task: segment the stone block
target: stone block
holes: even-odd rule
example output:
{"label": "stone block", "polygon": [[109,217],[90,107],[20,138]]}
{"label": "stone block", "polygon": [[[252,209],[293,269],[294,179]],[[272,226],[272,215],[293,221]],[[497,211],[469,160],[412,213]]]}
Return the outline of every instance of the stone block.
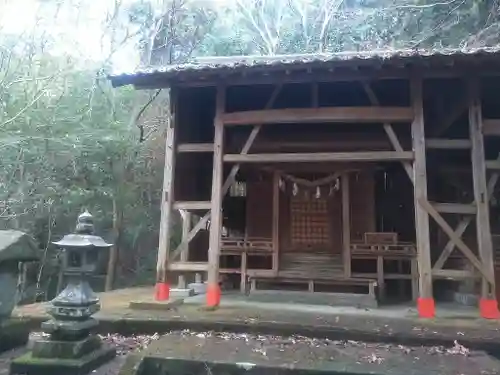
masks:
{"label": "stone block", "polygon": [[191,283],[187,285],[189,289],[193,289],[195,295],[201,294],[205,294],[207,289],[207,287],[206,283]]}
{"label": "stone block", "polygon": [[194,293],[194,289],[190,288],[174,288],[170,290],[170,297],[173,298],[184,298],[194,296],[195,292]]}
{"label": "stone block", "polygon": [[52,340],[49,338],[42,338],[35,341],[32,346],[32,356],[36,358],[49,358],[72,359],[80,358],[92,352],[92,351],[100,349],[102,342],[97,336],[93,335],[84,339],[75,341],[62,341]]}

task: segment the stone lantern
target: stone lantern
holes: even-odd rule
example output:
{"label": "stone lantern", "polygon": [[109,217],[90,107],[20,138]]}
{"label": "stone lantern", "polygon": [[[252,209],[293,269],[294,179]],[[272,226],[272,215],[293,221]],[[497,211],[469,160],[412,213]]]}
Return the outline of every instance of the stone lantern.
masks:
{"label": "stone lantern", "polygon": [[112,246],[94,233],[93,216],[86,210],[78,218],[75,233],[64,236],[60,241],[52,242],[64,250],[65,273],[69,278],[68,283],[64,290],[50,302],[47,311],[52,318],[41,325],[42,329],[47,336],[33,342],[31,352],[13,361],[11,365],[11,373],[24,374],[24,373],[35,374],[42,368],[46,370],[50,368],[50,375],[86,373],[115,356],[115,350],[104,346],[98,336],[90,333],[99,323],[91,316],[100,310],[99,300],[88,283],[87,277],[95,272],[99,258],[98,253]]}
{"label": "stone lantern", "polygon": [[25,343],[28,338],[28,332],[24,322],[17,320],[9,320],[16,303],[19,263],[35,261],[39,259],[39,250],[33,238],[25,233],[19,231],[9,230],[1,230],[0,233],[0,352]]}
{"label": "stone lantern", "polygon": [[[52,300],[47,312],[54,318],[42,324],[43,329],[54,335],[68,335],[73,336],[77,327],[81,328],[84,333],[97,325],[97,321],[90,317],[100,310],[99,300],[89,285],[87,277],[95,272],[99,256],[98,252],[113,246],[104,241],[100,236],[95,235],[92,215],[87,210],[78,217],[76,229],[74,234],[65,235],[61,240],[53,243],[63,249],[65,253],[63,267],[69,278],[68,284],[62,292]],[[69,332],[64,328],[69,325],[73,328]]]}

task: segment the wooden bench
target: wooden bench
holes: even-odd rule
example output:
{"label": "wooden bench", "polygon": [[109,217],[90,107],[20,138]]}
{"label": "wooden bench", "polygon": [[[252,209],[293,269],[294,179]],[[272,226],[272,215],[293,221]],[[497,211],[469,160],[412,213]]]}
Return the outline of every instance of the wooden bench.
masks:
{"label": "wooden bench", "polygon": [[357,278],[333,277],[335,278],[313,278],[301,277],[301,278],[281,276],[261,276],[257,277],[253,276],[249,276],[250,286],[250,291],[257,291],[257,282],[262,281],[292,284],[304,284],[308,285],[308,292],[314,292],[315,288],[315,284],[343,286],[364,286],[368,288],[368,295],[376,299],[376,293],[377,281],[369,279]]}

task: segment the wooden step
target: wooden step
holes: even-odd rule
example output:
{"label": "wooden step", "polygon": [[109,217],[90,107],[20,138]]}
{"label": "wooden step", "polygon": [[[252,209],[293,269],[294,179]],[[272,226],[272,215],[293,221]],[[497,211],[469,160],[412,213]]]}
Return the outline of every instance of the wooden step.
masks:
{"label": "wooden step", "polygon": [[298,252],[296,253],[284,253],[280,260],[280,266],[279,275],[283,277],[298,278],[312,277],[315,278],[329,278],[342,276],[344,272],[342,258],[340,254],[333,254],[324,252],[320,253],[319,252],[311,253]]}

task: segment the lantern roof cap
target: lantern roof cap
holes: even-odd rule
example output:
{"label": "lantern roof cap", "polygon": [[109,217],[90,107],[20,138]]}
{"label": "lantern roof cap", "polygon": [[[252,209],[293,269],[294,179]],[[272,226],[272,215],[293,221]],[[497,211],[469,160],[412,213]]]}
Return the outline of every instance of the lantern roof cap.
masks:
{"label": "lantern roof cap", "polygon": [[65,247],[97,247],[104,248],[113,246],[99,236],[95,235],[95,230],[93,221],[93,217],[88,210],[86,210],[78,216],[75,233],[66,235],[60,240],[52,243],[58,246]]}

